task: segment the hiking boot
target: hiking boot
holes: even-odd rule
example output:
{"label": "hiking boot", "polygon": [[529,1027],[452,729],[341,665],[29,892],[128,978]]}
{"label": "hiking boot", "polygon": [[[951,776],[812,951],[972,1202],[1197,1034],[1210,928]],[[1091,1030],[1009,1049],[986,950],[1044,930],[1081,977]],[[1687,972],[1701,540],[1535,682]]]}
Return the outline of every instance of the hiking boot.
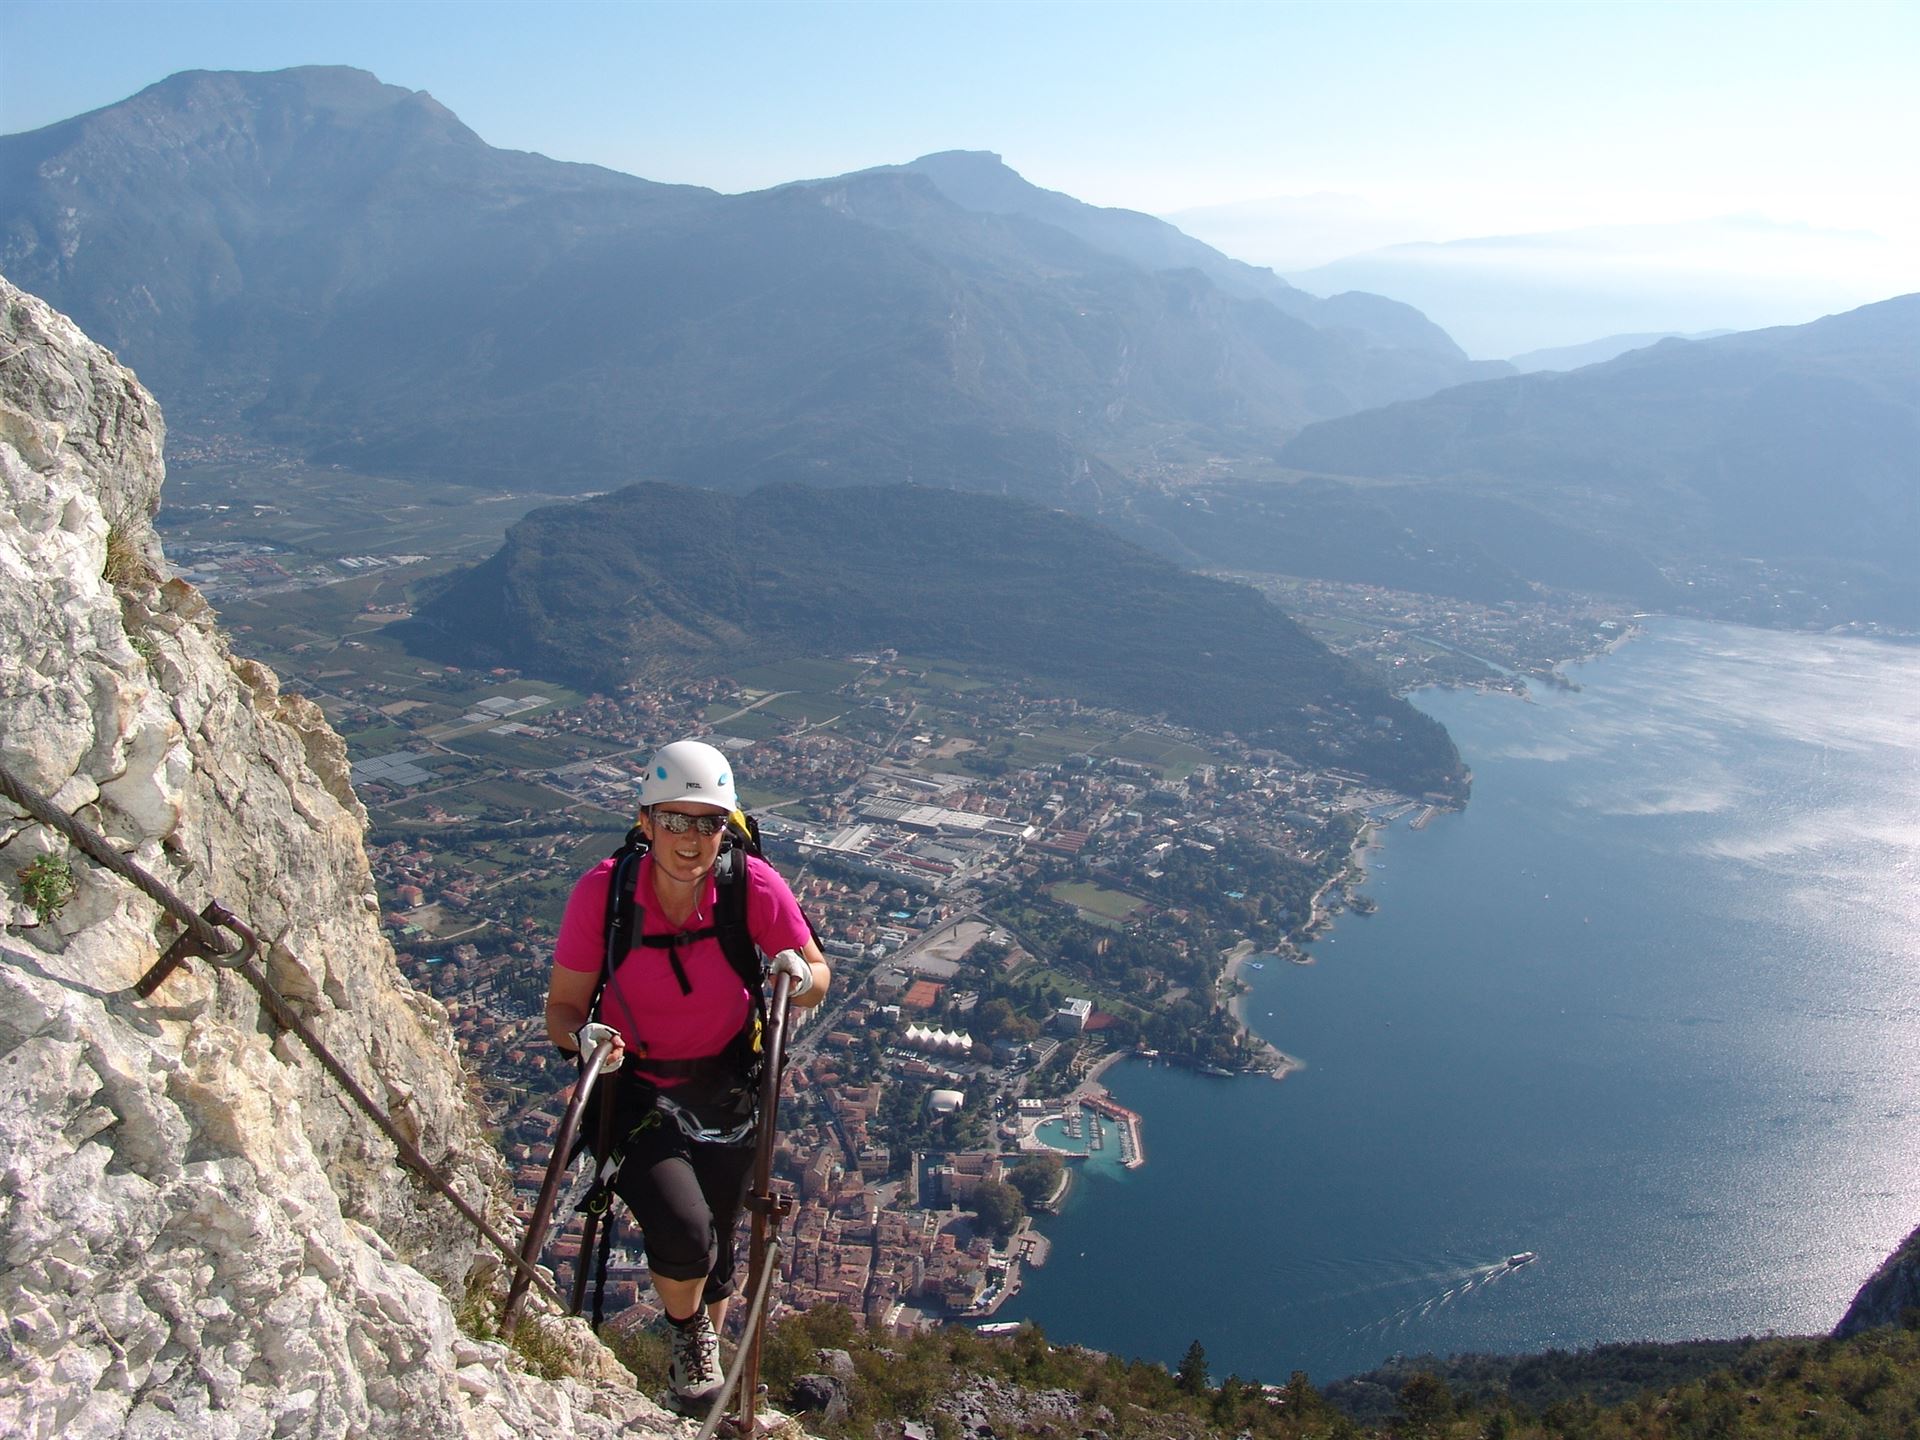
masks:
{"label": "hiking boot", "polygon": [[723,1388],[724,1378],[721,1366],[719,1340],[704,1308],[687,1326],[670,1325],[672,1353],[669,1375],[669,1387],[674,1399],[684,1404],[698,1404],[712,1400]]}

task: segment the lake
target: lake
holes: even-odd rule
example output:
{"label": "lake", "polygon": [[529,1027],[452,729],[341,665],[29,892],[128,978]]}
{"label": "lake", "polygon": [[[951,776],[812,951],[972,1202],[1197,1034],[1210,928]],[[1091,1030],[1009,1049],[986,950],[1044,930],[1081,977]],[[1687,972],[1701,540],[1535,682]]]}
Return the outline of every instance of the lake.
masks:
{"label": "lake", "polygon": [[1221,1079],[1129,1061],[1106,1076],[1115,1098],[1144,1116],[1145,1168],[1089,1175],[1048,1232],[1054,1255],[999,1318],[1037,1320],[1052,1338],[1174,1364],[1198,1338],[1215,1375],[1281,1380],[1301,1368],[1323,1383],[1398,1353],[1517,1352],[1611,1340],[1826,1331],[1857,1288],[1920,1218],[1920,647],[1663,620],[1617,651],[1568,670],[1579,691],[1536,690],[1531,700],[1474,692],[1424,692],[1415,701],[1446,724],[1476,775],[1470,806],[1414,832],[1403,822],[1379,834],[1366,887],[1380,913],[1342,916],[1302,966],[1271,960],[1248,976],[1254,1027],[1308,1067],[1285,1080]]}

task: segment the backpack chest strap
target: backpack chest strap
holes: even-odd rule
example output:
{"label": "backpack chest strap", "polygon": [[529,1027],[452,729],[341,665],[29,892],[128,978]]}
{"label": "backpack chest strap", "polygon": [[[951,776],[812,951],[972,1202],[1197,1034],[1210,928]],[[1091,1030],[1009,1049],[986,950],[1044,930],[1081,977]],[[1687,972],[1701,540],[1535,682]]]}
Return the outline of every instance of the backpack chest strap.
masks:
{"label": "backpack chest strap", "polygon": [[691,994],[692,986],[679,954],[679,946],[708,938],[717,938],[719,933],[715,927],[710,927],[661,935],[642,935],[637,938],[637,945],[651,949],[666,949],[668,960],[683,996]]}

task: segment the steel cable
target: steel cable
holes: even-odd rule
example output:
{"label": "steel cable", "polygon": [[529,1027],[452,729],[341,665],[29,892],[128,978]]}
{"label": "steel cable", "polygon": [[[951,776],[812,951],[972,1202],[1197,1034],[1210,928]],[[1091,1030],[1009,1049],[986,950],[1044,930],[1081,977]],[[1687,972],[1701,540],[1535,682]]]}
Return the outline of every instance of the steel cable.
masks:
{"label": "steel cable", "polygon": [[[0,792],[33,819],[60,832],[87,856],[135,886],[185,926],[201,950],[213,962],[235,970],[252,986],[279,1024],[296,1035],[362,1111],[396,1147],[403,1162],[449,1202],[507,1259],[516,1272],[562,1310],[566,1308],[558,1293],[530,1261],[524,1259],[417,1148],[300,1017],[251,959],[254,935],[236,919],[227,918],[219,928],[162,883],[114,849],[107,840],[27,786],[6,766],[0,763]],[[225,927],[239,940],[222,933]]]}

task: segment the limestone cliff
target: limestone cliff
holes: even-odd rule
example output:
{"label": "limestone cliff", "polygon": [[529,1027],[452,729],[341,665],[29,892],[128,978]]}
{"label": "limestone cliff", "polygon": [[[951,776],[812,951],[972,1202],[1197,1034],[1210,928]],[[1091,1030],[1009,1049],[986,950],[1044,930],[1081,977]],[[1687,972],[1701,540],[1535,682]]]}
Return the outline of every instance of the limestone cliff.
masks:
{"label": "limestone cliff", "polygon": [[[448,1203],[399,1167],[392,1147],[236,975],[195,961],[144,1002],[128,989],[181,929],[151,899],[71,851],[64,837],[0,803],[0,1372],[0,1432],[10,1436],[596,1435],[673,1429],[575,1321],[564,1324],[591,1380],[540,1381],[499,1345],[467,1339],[454,1318],[476,1262],[474,1235]],[[307,1022],[467,1199],[503,1218],[501,1166],[474,1111],[444,1011],[401,980],[380,929],[344,747],[309,701],[281,693],[270,670],[234,656],[199,594],[166,574],[151,522],[162,482],[162,416],[132,374],[50,308],[0,279],[0,755],[10,771],[196,906],[215,898],[260,933],[263,967]],[[34,875],[73,878],[71,898],[49,919],[23,901],[22,872],[46,855]]]}

